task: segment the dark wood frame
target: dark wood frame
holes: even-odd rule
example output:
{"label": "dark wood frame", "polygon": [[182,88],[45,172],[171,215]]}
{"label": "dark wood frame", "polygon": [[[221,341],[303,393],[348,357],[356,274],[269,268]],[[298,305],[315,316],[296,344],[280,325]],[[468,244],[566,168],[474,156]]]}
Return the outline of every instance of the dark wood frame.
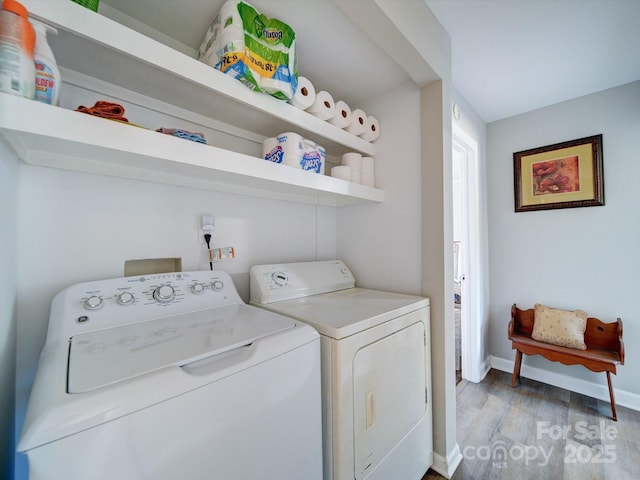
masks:
{"label": "dark wood frame", "polygon": [[[603,164],[602,143],[602,134],[592,136],[513,153],[514,167],[514,180],[515,208],[516,212],[594,206],[604,206],[604,198]],[[564,201],[560,198],[556,201],[550,196],[544,196],[545,203],[525,204],[523,197],[523,174],[525,174],[523,163],[528,157],[544,153],[579,147],[587,144],[591,145],[590,153],[591,157],[587,163],[592,170],[593,190],[590,198],[582,200]]]}

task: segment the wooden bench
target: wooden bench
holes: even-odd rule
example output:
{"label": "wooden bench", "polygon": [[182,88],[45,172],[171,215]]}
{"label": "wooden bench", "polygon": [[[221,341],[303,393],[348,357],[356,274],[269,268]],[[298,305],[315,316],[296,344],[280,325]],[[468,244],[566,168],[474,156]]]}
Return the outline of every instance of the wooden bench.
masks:
{"label": "wooden bench", "polygon": [[534,322],[534,309],[521,310],[514,304],[511,309],[511,318],[508,329],[508,337],[512,342],[512,349],[516,349],[516,354],[512,379],[513,388],[520,376],[520,371],[523,354],[532,355],[538,354],[551,361],[560,362],[566,365],[580,364],[594,372],[606,372],[613,420],[617,421],[616,408],[610,373],[616,374],[616,366],[624,363],[623,325],[622,320],[618,317],[617,322],[605,323],[596,318],[588,317],[584,338],[587,350],[580,350],[551,344],[538,341],[531,338]]}

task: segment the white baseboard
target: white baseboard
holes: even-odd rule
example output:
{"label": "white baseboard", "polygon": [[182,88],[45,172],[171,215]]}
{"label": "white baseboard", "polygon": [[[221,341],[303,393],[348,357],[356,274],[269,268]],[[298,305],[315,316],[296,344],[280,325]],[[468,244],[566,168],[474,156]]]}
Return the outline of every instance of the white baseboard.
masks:
{"label": "white baseboard", "polygon": [[441,475],[450,480],[463,459],[458,443],[456,443],[453,449],[447,454],[446,458],[434,452],[432,469]]}
{"label": "white baseboard", "polygon": [[[603,384],[598,384],[579,379],[563,374],[549,371],[536,367],[532,367],[523,363],[521,367],[521,376],[565,389],[591,397],[609,402],[609,393],[605,375],[602,374],[603,380]],[[614,387],[616,404],[638,411],[640,411],[640,395],[623,390],[618,389]],[[491,367],[505,372],[512,373],[514,365],[514,360],[509,360],[498,357],[491,356]]]}
{"label": "white baseboard", "polygon": [[470,381],[474,383],[480,383],[485,377],[488,373],[491,367],[491,357],[487,357],[476,367],[475,367],[470,371],[462,367],[462,378],[466,380]]}

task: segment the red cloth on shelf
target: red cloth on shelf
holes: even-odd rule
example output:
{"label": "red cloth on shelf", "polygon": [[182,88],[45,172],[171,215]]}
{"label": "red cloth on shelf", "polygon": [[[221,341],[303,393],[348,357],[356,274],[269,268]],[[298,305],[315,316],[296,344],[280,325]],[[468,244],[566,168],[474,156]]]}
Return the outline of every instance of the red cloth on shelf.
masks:
{"label": "red cloth on shelf", "polygon": [[104,118],[116,120],[128,123],[128,119],[124,117],[125,110],[123,106],[115,103],[104,101],[97,101],[93,107],[80,106],[75,109],[77,111]]}

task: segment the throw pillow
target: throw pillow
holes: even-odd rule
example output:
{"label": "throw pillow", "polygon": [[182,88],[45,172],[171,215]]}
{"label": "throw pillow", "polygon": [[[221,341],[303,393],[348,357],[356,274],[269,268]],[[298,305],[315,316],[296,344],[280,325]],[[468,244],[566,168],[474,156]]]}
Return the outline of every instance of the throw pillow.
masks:
{"label": "throw pillow", "polygon": [[553,308],[540,304],[536,304],[534,308],[534,324],[532,334],[532,338],[536,340],[561,346],[583,350],[587,349],[584,339],[584,332],[586,328],[587,312],[580,310],[564,310]]}

